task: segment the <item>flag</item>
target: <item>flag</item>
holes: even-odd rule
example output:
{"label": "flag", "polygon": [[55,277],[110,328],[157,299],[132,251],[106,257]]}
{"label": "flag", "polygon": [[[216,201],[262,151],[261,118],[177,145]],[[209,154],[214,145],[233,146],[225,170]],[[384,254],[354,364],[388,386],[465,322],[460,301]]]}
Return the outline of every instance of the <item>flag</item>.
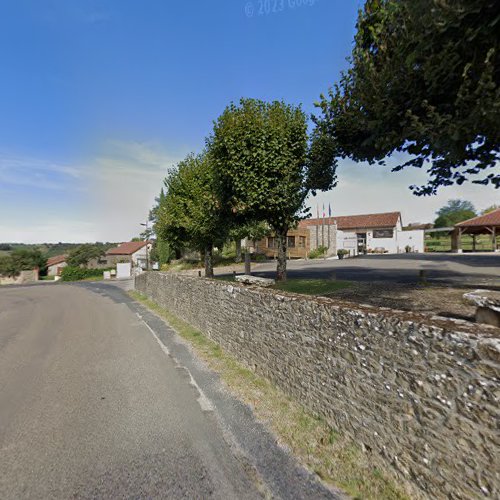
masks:
{"label": "flag", "polygon": [[325,212],[325,206],[323,202],[323,217],[324,219],[326,215]]}
{"label": "flag", "polygon": [[329,202],[329,206],[328,213],[329,211],[329,216],[330,218],[332,214],[331,210],[331,206]]}
{"label": "flag", "polygon": [[317,218],[319,219],[320,218],[319,213],[319,204],[317,204]]}

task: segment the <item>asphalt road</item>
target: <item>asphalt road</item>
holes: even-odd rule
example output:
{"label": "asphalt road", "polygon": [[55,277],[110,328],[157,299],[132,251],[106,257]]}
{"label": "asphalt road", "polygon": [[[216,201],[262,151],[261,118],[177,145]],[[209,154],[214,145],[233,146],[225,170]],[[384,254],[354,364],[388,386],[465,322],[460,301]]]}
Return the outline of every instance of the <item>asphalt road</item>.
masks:
{"label": "asphalt road", "polygon": [[[373,255],[361,256],[353,259],[335,260],[310,260],[288,261],[288,277],[307,279],[335,277],[340,280],[368,282],[379,281],[410,284],[420,282],[419,272],[425,269],[428,280],[437,284],[464,286],[485,286],[500,288],[500,254],[491,254],[419,254]],[[276,266],[274,262],[255,265],[254,275],[271,278],[275,276]]]}
{"label": "asphalt road", "polygon": [[278,498],[335,498],[334,493],[324,488],[275,443],[275,439],[254,419],[249,408],[236,401],[222,389],[216,377],[197,362],[189,350],[166,324],[127,297],[122,290],[108,285],[88,284],[82,286],[51,284],[46,286],[6,287],[0,290],[0,499],[51,498],[198,498],[244,499],[271,496]]}

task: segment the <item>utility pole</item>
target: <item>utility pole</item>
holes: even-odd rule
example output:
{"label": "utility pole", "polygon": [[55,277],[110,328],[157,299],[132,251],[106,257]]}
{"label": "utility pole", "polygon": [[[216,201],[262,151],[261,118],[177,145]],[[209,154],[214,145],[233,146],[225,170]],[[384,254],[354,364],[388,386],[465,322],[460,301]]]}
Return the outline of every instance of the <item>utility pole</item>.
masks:
{"label": "utility pole", "polygon": [[145,235],[146,236],[145,241],[146,239],[146,270],[149,271],[149,247],[148,249],[149,243],[149,220],[146,220],[146,223],[142,223],[139,225],[147,227],[146,228]]}

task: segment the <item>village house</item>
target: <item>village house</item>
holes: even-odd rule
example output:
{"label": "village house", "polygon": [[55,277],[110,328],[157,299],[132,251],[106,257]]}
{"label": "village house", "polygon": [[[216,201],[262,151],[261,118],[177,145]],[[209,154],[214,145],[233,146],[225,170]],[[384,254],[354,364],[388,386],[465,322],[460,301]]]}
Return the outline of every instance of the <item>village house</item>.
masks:
{"label": "village house", "polygon": [[65,255],[57,255],[59,256],[50,257],[47,261],[47,276],[60,276],[63,268],[67,266],[66,258],[69,256]]}
{"label": "village house", "polygon": [[[360,215],[341,216],[307,219],[300,221],[297,228],[289,231],[288,236],[288,254],[290,258],[306,258],[312,250],[322,247],[327,248],[326,255],[331,256],[336,255],[338,250],[346,250],[352,256],[364,253],[385,253],[424,252],[424,230],[403,230],[401,212],[391,212]],[[268,257],[276,257],[276,242],[273,234],[256,243],[256,251],[264,254]]]}
{"label": "village house", "polygon": [[126,242],[108,250],[104,256],[90,262],[88,267],[97,268],[106,268],[113,267],[119,263],[131,263],[132,267],[147,269],[152,246],[152,242],[148,241],[134,241],[130,242]]}

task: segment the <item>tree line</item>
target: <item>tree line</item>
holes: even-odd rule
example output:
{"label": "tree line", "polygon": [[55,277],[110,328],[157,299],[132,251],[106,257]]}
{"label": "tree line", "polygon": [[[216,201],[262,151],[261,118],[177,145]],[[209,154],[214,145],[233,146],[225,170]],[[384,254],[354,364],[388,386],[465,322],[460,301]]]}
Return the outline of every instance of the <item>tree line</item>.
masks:
{"label": "tree line", "polygon": [[358,17],[356,36],[348,70],[342,73],[339,81],[316,104],[318,112],[312,116],[312,132],[308,134],[308,118],[300,107],[278,101],[267,103],[253,98],[230,104],[216,121],[202,151],[188,156],[167,173],[163,189],[151,214],[160,251],[177,253],[186,246],[204,254],[206,276],[213,276],[212,252],[232,235],[248,235],[256,224],[265,224],[275,233],[277,249],[277,280],[286,280],[287,231],[308,215],[305,203],[308,194],[331,189],[336,185],[337,160],[344,158],[381,164],[394,153],[405,153],[405,160],[392,170],[397,171],[410,167],[427,169],[428,181],[425,186],[409,186],[416,195],[433,195],[442,186],[471,182],[499,187],[500,112],[500,2],[491,0],[367,0]]}

